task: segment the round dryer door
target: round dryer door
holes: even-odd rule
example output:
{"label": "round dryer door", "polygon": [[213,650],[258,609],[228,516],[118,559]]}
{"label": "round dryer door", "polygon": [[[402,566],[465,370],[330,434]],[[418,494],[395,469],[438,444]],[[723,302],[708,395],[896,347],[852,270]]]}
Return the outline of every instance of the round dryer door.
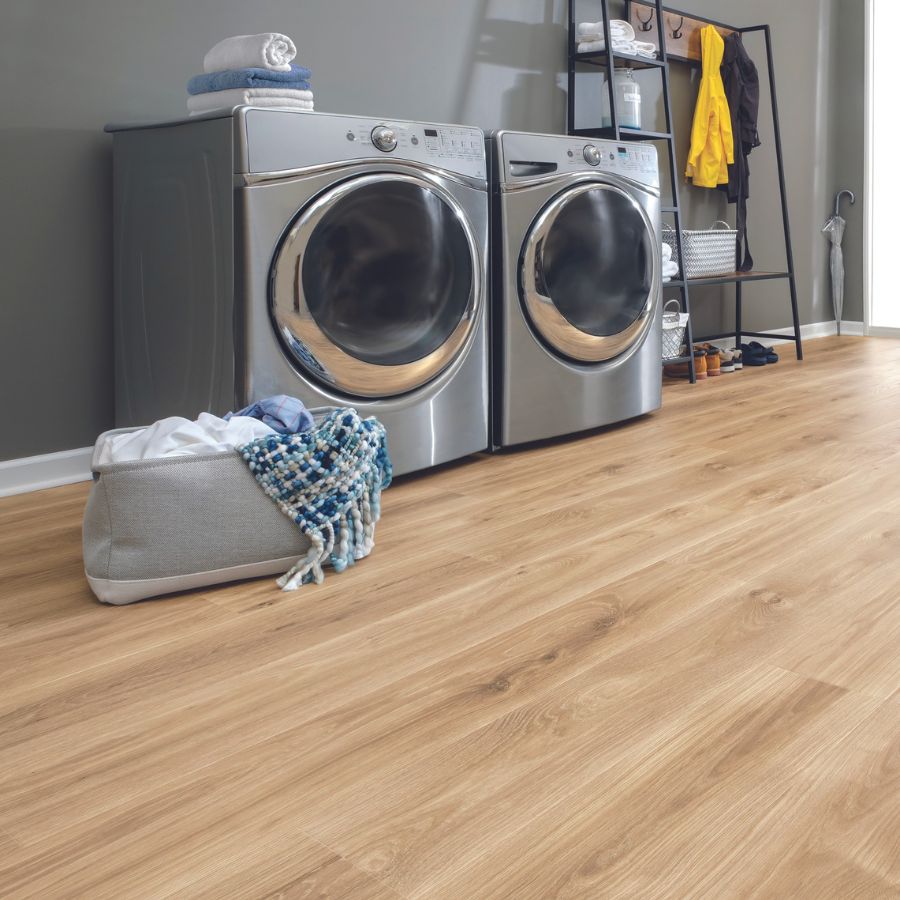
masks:
{"label": "round dryer door", "polygon": [[426,179],[398,173],[381,173],[349,179],[325,191],[299,213],[286,232],[274,260],[271,277],[271,309],[277,331],[294,365],[344,393],[364,397],[387,397],[411,391],[433,379],[462,352],[475,325],[481,301],[479,251],[464,212],[449,192]]}
{"label": "round dryer door", "polygon": [[640,341],[652,323],[660,282],[657,239],[652,223],[641,205],[628,192],[613,184],[598,181],[573,185],[554,197],[537,217],[525,242],[520,267],[520,292],[527,316],[538,335],[555,352],[576,362],[595,363],[615,358]]}

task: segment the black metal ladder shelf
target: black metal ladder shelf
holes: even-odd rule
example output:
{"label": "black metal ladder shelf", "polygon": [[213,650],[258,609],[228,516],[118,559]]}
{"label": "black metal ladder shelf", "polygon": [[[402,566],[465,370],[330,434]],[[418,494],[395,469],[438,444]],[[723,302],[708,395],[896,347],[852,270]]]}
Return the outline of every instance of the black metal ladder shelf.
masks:
{"label": "black metal ladder shelf", "polygon": [[[669,57],[666,46],[666,28],[657,28],[659,53],[655,60],[614,51],[610,34],[609,0],[601,0],[604,41],[607,50],[579,54],[575,8],[577,0],[568,0],[568,73],[567,128],[570,135],[614,140],[620,142],[639,140],[666,142],[672,197],[671,205],[662,205],[661,212],[673,216],[676,247],[679,260],[684,260],[682,211],[679,196],[680,173],[677,164],[669,78]],[[787,268],[783,271],[770,272],[760,271],[737,272],[719,276],[670,280],[663,288],[680,291],[682,310],[689,315],[685,338],[688,355],[668,362],[687,362],[691,384],[696,378],[692,348],[695,342],[733,338],[738,347],[743,337],[771,337],[764,333],[743,331],[742,326],[742,287],[744,282],[784,279],[789,282],[793,332],[788,337],[794,341],[798,360],[802,360],[803,356],[787,199],[770,30],[768,25],[744,27],[731,26],[663,5],[662,0],[626,0],[626,17],[633,2],[650,9],[656,23],[666,22],[669,15],[686,17],[730,31],[742,33],[763,32],[765,38]],[[619,127],[614,78],[615,68],[623,68],[654,69],[661,74],[665,130],[661,132]],[[735,331],[694,338],[689,288],[727,284],[735,285]],[[575,128],[575,72],[578,65],[599,67],[605,71],[610,113],[610,126],[596,128]]]}

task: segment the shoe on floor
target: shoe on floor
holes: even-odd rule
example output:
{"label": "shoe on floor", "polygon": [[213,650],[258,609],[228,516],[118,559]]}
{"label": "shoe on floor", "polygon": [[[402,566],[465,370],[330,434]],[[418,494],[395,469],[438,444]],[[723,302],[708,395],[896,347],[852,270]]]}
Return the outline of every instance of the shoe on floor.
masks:
{"label": "shoe on floor", "polygon": [[742,344],[741,347],[743,364],[753,367],[764,367],[767,363],[767,352],[763,349],[761,353],[748,344]]}
{"label": "shoe on floor", "polygon": [[695,346],[695,350],[701,350],[706,352],[706,365],[707,373],[709,377],[721,376],[721,357],[719,348],[707,343]]}
{"label": "shoe on floor", "polygon": [[736,348],[730,348],[728,352],[730,352],[733,356],[734,370],[739,370],[743,368],[742,350]]}
{"label": "shoe on floor", "polygon": [[733,351],[726,349],[722,349],[719,351],[721,360],[720,367],[722,373],[732,373],[736,370],[735,355]]}
{"label": "shoe on floor", "polygon": [[779,358],[777,354],[772,347],[767,347],[756,341],[751,341],[749,347],[762,354],[765,354],[767,364],[773,364],[778,362]]}
{"label": "shoe on floor", "polygon": [[[702,380],[707,378],[707,372],[706,351],[695,347],[694,352],[694,360],[695,374],[697,381]],[[674,378],[690,378],[690,373],[689,362],[668,364],[664,366],[663,371],[666,376]]]}

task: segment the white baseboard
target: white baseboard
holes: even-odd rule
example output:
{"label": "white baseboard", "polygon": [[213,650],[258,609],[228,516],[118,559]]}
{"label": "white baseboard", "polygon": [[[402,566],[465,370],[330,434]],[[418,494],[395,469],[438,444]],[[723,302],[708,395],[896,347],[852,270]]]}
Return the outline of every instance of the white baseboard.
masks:
{"label": "white baseboard", "polygon": [[866,333],[868,336],[885,338],[900,338],[900,328],[894,328],[879,326],[871,326],[870,325]]}
{"label": "white baseboard", "polygon": [[[806,340],[837,335],[837,324],[834,320],[824,322],[812,323],[801,326],[801,339]],[[791,335],[793,331],[792,327],[782,329],[766,330],[766,334],[772,337],[768,339],[762,339],[762,343],[771,344],[791,342],[793,337],[781,337],[781,335]],[[856,321],[841,321],[841,336],[863,336],[865,332],[864,323]]]}
{"label": "white baseboard", "polygon": [[7,496],[84,481],[91,480],[91,462],[93,447],[87,447],[0,462],[0,497]]}

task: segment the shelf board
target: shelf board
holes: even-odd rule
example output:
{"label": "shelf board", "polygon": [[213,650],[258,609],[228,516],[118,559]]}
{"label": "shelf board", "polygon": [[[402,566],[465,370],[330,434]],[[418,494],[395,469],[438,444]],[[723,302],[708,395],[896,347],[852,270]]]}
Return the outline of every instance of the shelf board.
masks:
{"label": "shelf board", "polygon": [[737,272],[716,276],[688,278],[688,284],[701,286],[706,285],[717,285],[749,281],[756,281],[778,279],[786,279],[791,277],[790,272],[747,271],[749,272]]}
{"label": "shelf board", "polygon": [[672,279],[667,281],[663,281],[662,284],[663,289],[670,288],[682,288],[685,286],[685,282],[680,279]]}
{"label": "shelf board", "polygon": [[616,138],[614,131],[610,126],[602,128],[589,128],[573,129],[570,133],[576,136],[591,137],[610,140],[618,140],[624,142],[632,140],[667,140],[672,137],[671,133],[649,131],[620,127],[619,139]]}
{"label": "shelf board", "polygon": [[[650,69],[661,69],[666,67],[667,63],[657,58],[650,58],[613,51],[613,60],[615,68]],[[592,65],[603,68],[607,68],[607,54],[605,50],[583,53],[575,52],[574,57],[575,62]]]}
{"label": "shelf board", "polygon": [[688,363],[690,360],[690,356],[685,355],[677,357],[668,359],[662,359],[662,365],[671,365],[675,364]]}

